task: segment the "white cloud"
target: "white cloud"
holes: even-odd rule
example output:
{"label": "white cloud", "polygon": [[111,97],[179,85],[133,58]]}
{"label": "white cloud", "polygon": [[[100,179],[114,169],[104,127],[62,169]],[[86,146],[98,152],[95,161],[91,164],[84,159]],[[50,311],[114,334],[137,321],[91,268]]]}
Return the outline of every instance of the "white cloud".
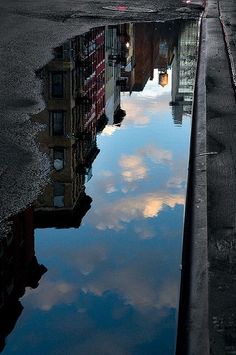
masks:
{"label": "white cloud", "polygon": [[36,290],[28,290],[24,297],[27,297],[29,302],[32,304],[33,308],[38,308],[45,311],[50,311],[53,306],[61,303],[68,304],[74,301],[76,297],[76,288],[74,285],[61,280],[59,281],[55,281],[41,280],[40,285]]}
{"label": "white cloud", "polygon": [[142,157],[135,155],[124,155],[120,158],[119,165],[121,166],[123,179],[128,182],[130,182],[144,179],[147,175],[147,169],[143,161]]}
{"label": "white cloud", "polygon": [[[166,269],[162,272],[158,272],[159,268],[163,270],[163,266],[167,261],[160,256],[158,251],[150,251],[141,252],[128,265],[123,264],[117,269],[113,270],[107,269],[98,275],[95,276],[87,282],[83,289],[86,294],[91,292],[101,297],[106,291],[114,290],[124,298],[126,304],[132,305],[140,311],[146,313],[148,309],[152,309],[154,308],[160,310],[165,307],[170,308],[176,308],[178,300],[178,280],[170,276],[171,272]],[[149,278],[150,273],[156,275],[155,278]]]}
{"label": "white cloud", "polygon": [[144,158],[149,159],[155,163],[168,164],[172,161],[172,154],[170,151],[158,148],[154,144],[150,144],[139,149],[137,153],[132,155],[122,155],[119,161],[119,164],[122,169],[121,174],[124,180],[125,181],[130,183],[135,181],[142,180],[146,178],[148,174],[148,169],[145,163]]}
{"label": "white cloud", "polygon": [[153,162],[158,163],[167,163],[171,161],[172,159],[172,152],[170,151],[158,148],[153,144],[150,144],[140,149],[139,152],[141,155],[146,157],[152,160]]}
{"label": "white cloud", "polygon": [[116,131],[120,129],[121,128],[114,125],[106,125],[101,134],[103,136],[112,136]]}
{"label": "white cloud", "polygon": [[154,193],[144,193],[134,197],[124,197],[120,199],[115,202],[102,205],[91,214],[90,223],[95,224],[98,229],[103,230],[110,229],[119,230],[124,228],[124,224],[139,218],[143,219],[148,218],[155,218],[164,207],[166,205],[173,208],[178,204],[184,205],[185,199],[184,194],[173,194],[171,195],[167,192],[156,192]]}
{"label": "white cloud", "polygon": [[149,227],[139,226],[137,227],[135,227],[135,231],[138,236],[139,234],[140,239],[151,239],[155,236],[155,232],[151,229]]}
{"label": "white cloud", "polygon": [[167,183],[167,187],[181,190],[185,190],[186,186],[187,176],[187,159],[178,159],[172,167],[172,171],[171,176]]}

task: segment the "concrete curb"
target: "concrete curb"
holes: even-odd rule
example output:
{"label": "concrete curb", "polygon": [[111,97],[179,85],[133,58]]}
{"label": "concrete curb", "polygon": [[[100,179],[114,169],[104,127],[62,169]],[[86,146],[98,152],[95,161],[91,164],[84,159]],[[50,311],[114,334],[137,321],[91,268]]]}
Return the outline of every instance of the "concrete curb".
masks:
{"label": "concrete curb", "polygon": [[[225,339],[229,339],[234,325],[232,318],[232,310],[235,305],[232,301],[235,293],[227,291],[232,289],[233,280],[232,276],[225,280],[228,270],[233,270],[230,257],[231,249],[223,252],[217,251],[217,245],[229,244],[234,237],[235,193],[235,92],[236,85],[235,62],[231,49],[232,43],[231,29],[224,24],[225,13],[220,9],[228,4],[218,0],[208,0],[207,5],[202,21],[197,76],[194,99],[193,116],[186,209],[183,252],[183,267],[182,274],[176,355],[196,355],[223,354],[226,349],[232,348]],[[206,170],[203,172],[201,166]]]}
{"label": "concrete curb", "polygon": [[181,285],[176,355],[194,354],[209,355],[208,317],[208,270],[207,235],[207,222],[206,159],[207,154],[206,149],[206,106],[205,65],[206,37],[206,18],[201,19],[201,30],[199,44],[199,54],[193,105],[192,126],[190,149],[188,184],[187,193],[184,232],[182,262]]}

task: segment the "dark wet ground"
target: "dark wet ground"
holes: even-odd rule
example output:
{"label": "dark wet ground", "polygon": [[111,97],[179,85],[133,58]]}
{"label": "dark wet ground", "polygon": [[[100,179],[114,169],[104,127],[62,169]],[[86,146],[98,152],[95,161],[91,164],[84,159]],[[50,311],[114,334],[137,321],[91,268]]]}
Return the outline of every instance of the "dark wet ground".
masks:
{"label": "dark wet ground", "polygon": [[[175,350],[176,328],[177,322],[184,206],[185,202],[191,116],[197,45],[197,21],[178,21],[163,23],[129,23],[120,25],[97,27],[82,35],[73,38],[54,50],[55,59],[36,73],[41,80],[46,108],[28,122],[19,122],[18,129],[25,142],[24,147],[8,133],[2,134],[2,147],[10,158],[3,161],[5,185],[1,185],[5,199],[1,212],[3,218],[0,261],[0,281],[1,285],[0,304],[0,348],[4,354],[84,354],[88,355],[125,354],[173,354]],[[13,193],[22,186],[31,188],[22,188],[20,198]],[[38,200],[31,204],[34,194],[39,194]],[[15,141],[16,149],[12,148],[11,141]],[[14,214],[15,205],[20,213]],[[37,133],[37,143],[32,139]]]}

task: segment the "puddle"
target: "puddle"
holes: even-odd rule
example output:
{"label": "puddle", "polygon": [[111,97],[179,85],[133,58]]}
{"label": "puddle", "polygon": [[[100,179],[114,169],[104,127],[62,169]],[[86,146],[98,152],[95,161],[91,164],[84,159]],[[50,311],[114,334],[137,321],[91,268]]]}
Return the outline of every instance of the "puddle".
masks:
{"label": "puddle", "polygon": [[38,72],[42,80],[46,109],[33,117],[32,121],[43,124],[45,129],[37,136],[41,151],[47,155],[51,165],[51,182],[41,193],[37,201],[19,214],[10,218],[8,228],[0,242],[1,291],[0,296],[0,350],[5,354],[29,355],[42,354],[131,355],[174,354],[178,310],[184,206],[185,202],[192,106],[197,50],[197,21],[176,21],[164,23],[131,23],[93,28],[89,32],[74,38],[54,50],[56,58]]}

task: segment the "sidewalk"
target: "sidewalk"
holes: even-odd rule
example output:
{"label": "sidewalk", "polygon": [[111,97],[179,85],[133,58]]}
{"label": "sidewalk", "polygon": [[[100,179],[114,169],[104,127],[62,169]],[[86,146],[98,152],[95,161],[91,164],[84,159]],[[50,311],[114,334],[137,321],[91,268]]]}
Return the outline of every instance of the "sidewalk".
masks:
{"label": "sidewalk", "polygon": [[207,188],[208,242],[209,281],[208,286],[209,296],[209,336],[211,355],[236,354],[236,241],[235,237],[236,233],[236,117],[235,84],[234,76],[235,70],[235,26],[236,2],[231,0],[219,0],[218,2],[210,0],[207,15],[207,31],[208,41],[206,75],[206,99],[207,151],[216,153],[207,157]]}
{"label": "sidewalk", "polygon": [[186,208],[186,220],[184,240],[182,281],[181,288],[181,300],[179,314],[179,324],[176,354],[181,355],[213,355],[236,354],[236,202],[236,117],[235,84],[234,76],[235,68],[236,2],[232,0],[208,0],[206,9],[202,21],[199,64],[194,103],[192,136],[190,158],[188,194]]}

